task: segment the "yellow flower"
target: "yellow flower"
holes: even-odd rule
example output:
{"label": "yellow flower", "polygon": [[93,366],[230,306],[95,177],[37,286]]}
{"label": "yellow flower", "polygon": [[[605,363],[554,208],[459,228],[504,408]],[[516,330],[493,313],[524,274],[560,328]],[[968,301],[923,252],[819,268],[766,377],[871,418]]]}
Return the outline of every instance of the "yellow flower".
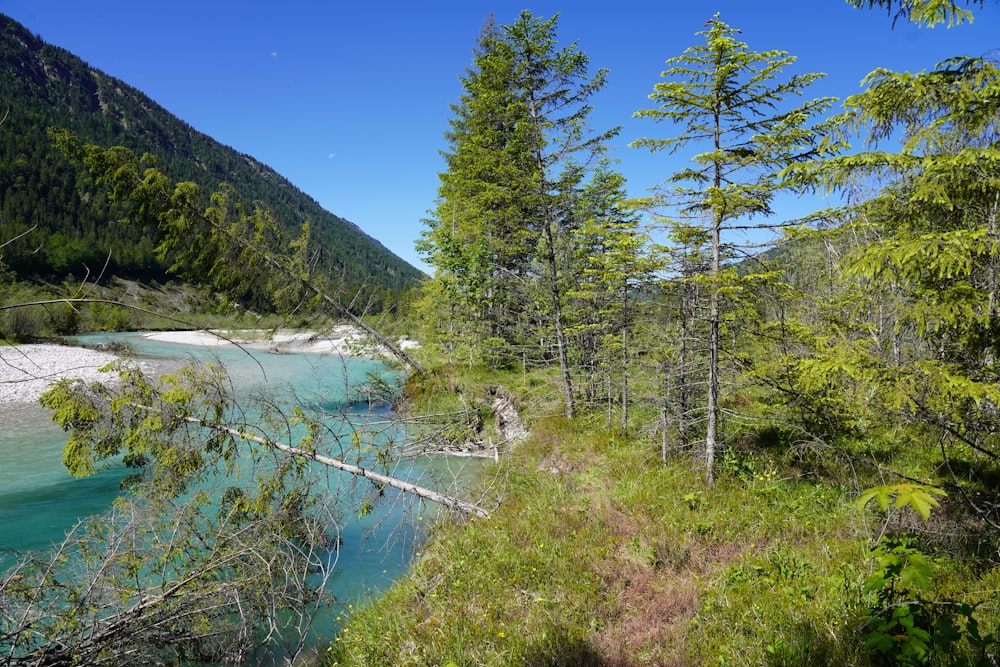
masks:
{"label": "yellow flower", "polygon": [[502,631],[501,631],[497,633],[497,635],[499,638],[503,638],[505,635],[506,634]]}

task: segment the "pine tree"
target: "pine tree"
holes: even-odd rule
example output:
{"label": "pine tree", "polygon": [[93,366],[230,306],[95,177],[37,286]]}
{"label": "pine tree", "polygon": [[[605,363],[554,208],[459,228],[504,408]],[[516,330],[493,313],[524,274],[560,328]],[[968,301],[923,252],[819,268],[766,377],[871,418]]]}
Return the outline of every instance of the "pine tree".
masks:
{"label": "pine tree", "polygon": [[[900,18],[914,23],[930,27],[944,23],[950,26],[973,21],[973,14],[970,10],[961,8],[958,0],[846,0],[855,7],[883,8],[892,16],[894,25]],[[985,0],[965,0],[964,5],[977,5],[981,7],[985,4]]]}
{"label": "pine tree", "polygon": [[[624,431],[628,427],[629,381],[633,352],[631,339],[641,307],[643,293],[653,281],[653,275],[658,266],[653,254],[649,237],[640,227],[640,217],[627,199],[624,176],[612,169],[610,161],[603,160],[582,190],[577,215],[581,222],[575,233],[580,275],[572,292],[579,314],[575,319],[573,335],[590,339],[593,352],[582,364],[585,369],[602,365],[604,370],[608,410],[608,428],[612,426],[612,412],[616,393],[621,407],[620,426]],[[614,375],[621,379],[617,391],[614,387]]]}
{"label": "pine tree", "polygon": [[[858,133],[869,150],[803,166],[793,173],[830,189],[847,191],[878,178],[883,187],[872,197],[844,211],[851,223],[848,229],[864,241],[842,264],[844,285],[862,294],[855,306],[860,313],[854,336],[817,332],[812,357],[801,362],[803,386],[818,393],[865,397],[851,402],[844,411],[858,423],[909,423],[920,429],[919,441],[926,442],[928,431],[936,434],[946,456],[966,459],[954,470],[1000,465],[1000,390],[1000,324],[997,295],[1000,284],[1000,176],[1000,67],[981,58],[957,58],[944,62],[932,71],[913,74],[876,70],[865,79],[866,90],[846,100],[846,112],[837,119],[849,133]],[[880,150],[884,140],[903,138],[900,151]]]}
{"label": "pine tree", "polygon": [[445,153],[447,168],[440,176],[439,199],[417,248],[437,271],[435,278],[447,300],[451,317],[462,323],[454,329],[466,336],[466,345],[485,338],[500,338],[513,347],[523,343],[517,318],[524,297],[522,285],[528,275],[534,235],[524,222],[533,164],[529,143],[523,135],[529,117],[525,106],[508,84],[514,78],[513,63],[500,52],[502,33],[491,19],[480,34],[472,68],[463,79],[464,93],[452,108],[455,114],[446,137],[452,149]]}

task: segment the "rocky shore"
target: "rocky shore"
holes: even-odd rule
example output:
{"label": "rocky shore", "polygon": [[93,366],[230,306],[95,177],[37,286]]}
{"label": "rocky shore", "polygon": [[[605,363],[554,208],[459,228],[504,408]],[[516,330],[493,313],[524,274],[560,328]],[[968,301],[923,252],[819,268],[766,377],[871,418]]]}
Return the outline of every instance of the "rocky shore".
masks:
{"label": "rocky shore", "polygon": [[0,345],[0,403],[24,403],[35,402],[51,383],[64,378],[80,378],[88,382],[108,378],[108,374],[99,373],[98,369],[115,360],[116,356],[110,353],[78,347],[50,344]]}

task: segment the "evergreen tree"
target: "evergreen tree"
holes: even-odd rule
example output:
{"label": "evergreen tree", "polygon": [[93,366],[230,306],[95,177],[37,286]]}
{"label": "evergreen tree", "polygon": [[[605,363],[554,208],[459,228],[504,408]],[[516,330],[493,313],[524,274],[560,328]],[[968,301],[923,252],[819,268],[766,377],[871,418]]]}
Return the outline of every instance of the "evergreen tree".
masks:
{"label": "evergreen tree", "polygon": [[787,98],[799,95],[822,74],[795,75],[782,82],[776,79],[796,58],[782,51],[755,52],[736,38],[740,31],[720,21],[718,13],[706,23],[705,44],[689,48],[682,55],[668,60],[663,82],[657,83],[649,97],[657,106],[638,111],[635,116],[679,124],[684,129],[679,136],[666,139],[639,139],[632,146],[674,153],[691,144],[706,146],[707,150],[692,157],[693,165],[673,174],[652,204],[669,203],[676,212],[676,226],[704,225],[709,233],[711,258],[706,283],[709,301],[707,421],[705,444],[706,479],[713,482],[718,428],[720,377],[720,329],[724,320],[723,295],[736,295],[739,282],[734,273],[724,270],[734,248],[724,242],[724,233],[756,227],[746,220],[772,214],[771,204],[776,194],[794,186],[781,172],[787,165],[813,157],[823,149],[824,128],[809,126],[812,119],[829,109],[831,98],[814,99],[797,106],[785,106]]}
{"label": "evergreen tree", "polygon": [[[957,0],[847,0],[848,3],[856,7],[883,8],[892,16],[894,23],[901,18],[914,23],[931,27],[945,22],[949,26],[973,21],[973,14],[970,10],[962,8]],[[985,0],[965,0],[964,5],[969,6],[977,5],[981,7],[985,4]]]}
{"label": "evergreen tree", "polygon": [[[939,65],[934,71],[913,74],[876,70],[865,79],[866,91],[846,100],[846,112],[837,119],[849,132],[858,132],[869,150],[800,167],[794,173],[832,189],[848,191],[876,180],[883,185],[876,195],[848,209],[851,233],[865,241],[842,262],[844,285],[861,296],[854,302],[857,319],[851,336],[821,330],[814,339],[812,357],[800,362],[804,387],[820,394],[855,398],[840,410],[856,424],[909,423],[920,429],[914,440],[917,447],[926,442],[928,430],[935,433],[946,456],[963,460],[961,466],[951,467],[975,478],[1000,465],[1000,442],[997,438],[1000,410],[1000,319],[997,314],[1000,258],[1000,227],[998,221],[1000,141],[1000,67],[985,59],[955,58]],[[904,141],[898,152],[879,149],[884,141],[902,136]],[[996,522],[997,506],[988,508]]]}
{"label": "evergreen tree", "polygon": [[479,36],[473,67],[463,80],[464,93],[452,108],[455,114],[446,137],[452,148],[445,156],[448,169],[441,174],[438,203],[417,247],[437,270],[436,281],[447,301],[448,311],[442,319],[456,319],[462,324],[452,328],[449,338],[464,337],[466,346],[487,338],[501,339],[512,348],[525,344],[520,318],[525,296],[523,285],[527,279],[535,240],[530,226],[525,223],[529,215],[527,207],[534,166],[526,131],[529,127],[527,108],[509,83],[514,79],[513,62],[501,52],[502,31],[490,20]]}
{"label": "evergreen tree", "polygon": [[490,337],[512,347],[527,342],[522,324],[533,321],[531,341],[544,359],[543,337],[554,340],[560,368],[567,415],[575,411],[565,307],[572,258],[572,201],[590,162],[617,129],[594,135],[587,125],[590,97],[604,86],[606,71],[588,75],[589,58],[574,45],[560,49],[556,39],[557,16],[545,21],[524,10],[514,24],[497,28],[490,21],[480,36],[471,71],[463,80],[464,90],[447,136],[451,145],[436,207],[419,248],[437,270],[438,286],[431,288],[453,300],[455,314],[470,313],[475,305],[486,311]]}
{"label": "evergreen tree", "polygon": [[[628,204],[624,177],[605,160],[595,170],[581,193],[577,216],[581,222],[574,232],[580,275],[571,294],[577,301],[575,306],[579,314],[575,317],[574,336],[592,341],[590,345],[581,345],[581,365],[585,370],[603,368],[608,410],[608,428],[612,422],[612,413],[616,393],[621,407],[620,424],[623,430],[628,427],[629,379],[634,351],[631,339],[642,303],[642,294],[652,281],[657,264],[652,252],[650,238],[641,230],[638,213]],[[618,390],[614,388],[616,374],[619,382]],[[591,354],[582,356],[589,349]]]}

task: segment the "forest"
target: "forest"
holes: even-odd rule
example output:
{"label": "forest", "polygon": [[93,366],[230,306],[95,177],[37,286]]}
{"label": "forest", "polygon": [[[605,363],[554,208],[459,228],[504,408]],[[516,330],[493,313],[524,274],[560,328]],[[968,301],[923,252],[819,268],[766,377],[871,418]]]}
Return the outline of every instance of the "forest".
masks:
{"label": "forest", "polygon": [[325,271],[341,274],[352,292],[366,285],[380,305],[397,300],[401,292],[421,279],[421,274],[353,224],[328,212],[268,166],[198,132],[128,84],[95,69],[64,49],[46,43],[14,20],[0,14],[0,94],[4,110],[0,136],[0,223],[5,243],[3,250],[4,269],[15,279],[63,283],[82,279],[89,268],[92,278],[103,270],[110,276],[162,282],[170,278],[169,264],[157,256],[150,231],[128,224],[125,212],[110,208],[105,194],[84,171],[69,161],[46,134],[50,128],[66,129],[87,141],[105,146],[124,145],[140,156],[148,154],[156,157],[156,165],[177,179],[194,182],[209,191],[226,182],[243,202],[263,202],[286,235],[297,236],[303,223],[309,222],[318,250],[315,262]]}
{"label": "forest", "polygon": [[[406,378],[393,402],[411,437],[454,454],[456,443],[494,453],[474,485],[433,501],[442,508],[409,570],[387,593],[350,607],[337,632],[303,660],[328,665],[995,665],[1000,657],[1000,424],[998,272],[1000,265],[1000,68],[994,57],[960,55],[917,74],[877,69],[845,100],[809,96],[818,74],[797,72],[795,55],[744,42],[740,30],[716,14],[668,64],[635,114],[652,122],[634,149],[689,158],[651,196],[635,199],[606,151],[618,128],[591,128],[592,100],[607,81],[577,44],[560,44],[557,20],[523,12],[512,24],[484,23],[446,133],[445,169],[418,248],[434,271],[404,315],[423,345],[413,355],[392,351]],[[34,560],[0,581],[6,608],[29,609],[32,596],[50,598],[62,585],[88,625],[59,612],[47,630],[66,645],[21,644],[30,624],[8,615],[0,629],[8,664],[116,664],[154,657],[167,663],[248,661],[259,638],[302,628],[323,597],[306,586],[330,516],[306,464],[334,457],[383,472],[352,511],[362,517],[381,502],[399,451],[341,437],[320,417],[265,401],[263,421],[234,406],[215,370],[192,371],[154,383],[125,368],[114,391],[60,384],[43,399],[71,433],[66,460],[79,474],[118,454],[143,474],[133,488],[154,512],[119,505],[140,544],[170,525],[184,527],[163,550],[100,553],[112,538],[94,526],[82,544],[96,579],[123,602],[116,612],[92,612],[94,584],[84,593],[50,573],[59,558]],[[314,270],[308,225],[300,236],[282,237],[269,210],[233,204],[226,187],[210,193],[126,149],[101,147],[64,131],[51,134],[59,150],[173,262],[233,299],[253,285],[269,308],[301,303],[381,332],[333,297],[343,286]],[[852,6],[931,29],[971,22],[985,2],[949,0],[848,0]],[[260,484],[230,488],[214,520],[176,502],[191,485],[226,474],[246,448],[268,474]],[[798,193],[823,193],[840,204],[792,221],[776,215],[776,199]],[[501,396],[517,407],[530,432],[508,439],[494,401]],[[152,588],[135,583],[153,562],[174,573]],[[265,420],[296,442],[286,446],[254,433]],[[266,576],[253,566],[261,557],[276,565]],[[136,635],[126,640],[121,627],[131,618]],[[171,612],[189,621],[165,626]]]}

